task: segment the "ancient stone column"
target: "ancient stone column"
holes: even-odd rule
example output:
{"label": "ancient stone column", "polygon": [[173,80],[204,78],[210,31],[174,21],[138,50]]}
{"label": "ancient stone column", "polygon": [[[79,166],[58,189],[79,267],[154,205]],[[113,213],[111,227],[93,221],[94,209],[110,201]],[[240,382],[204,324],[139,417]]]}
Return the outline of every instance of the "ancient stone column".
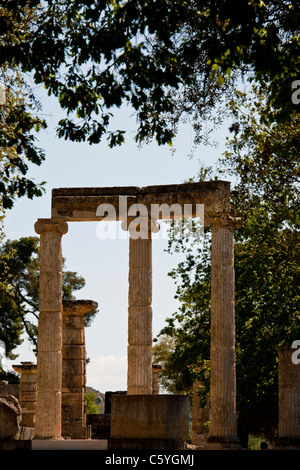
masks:
{"label": "ancient stone column", "polygon": [[20,383],[19,402],[22,412],[22,417],[21,421],[20,426],[33,428],[35,427],[36,409],[36,385],[37,365],[30,362],[21,362],[21,364],[15,365],[12,366],[15,371],[20,374]]}
{"label": "ancient stone column", "polygon": [[162,366],[158,364],[153,364],[152,367],[152,394],[159,394],[159,375],[162,371]]}
{"label": "ancient stone column", "polygon": [[278,445],[293,446],[295,445],[300,446],[300,364],[296,361],[292,361],[292,356],[295,350],[289,346],[282,346],[278,348],[279,371],[279,411],[278,434]]}
{"label": "ancient stone column", "polygon": [[62,235],[67,233],[68,226],[66,222],[54,219],[39,219],[35,225],[35,230],[40,236],[40,271],[39,304],[38,341],[37,374],[37,397],[35,439],[61,439],[61,394],[62,372],[62,247],[61,243]]}
{"label": "ancient stone column", "polygon": [[147,394],[152,394],[152,285],[152,240],[151,233],[153,226],[150,219],[147,219],[146,230],[145,225],[141,231],[141,236],[137,237],[136,227],[129,226],[129,297],[128,320],[128,359],[127,382],[127,394],[130,395],[136,394],[140,395]]}
{"label": "ancient stone column", "polygon": [[212,232],[211,249],[211,421],[208,442],[233,442],[237,441],[236,416],[236,391],[235,368],[235,308],[234,253],[234,222],[227,218],[216,217],[210,219]]}
{"label": "ancient stone column", "polygon": [[63,307],[62,362],[62,436],[74,439],[83,439],[87,437],[85,401],[86,367],[85,327],[84,320],[84,316],[95,311],[98,305],[96,302],[88,300],[63,300]]}

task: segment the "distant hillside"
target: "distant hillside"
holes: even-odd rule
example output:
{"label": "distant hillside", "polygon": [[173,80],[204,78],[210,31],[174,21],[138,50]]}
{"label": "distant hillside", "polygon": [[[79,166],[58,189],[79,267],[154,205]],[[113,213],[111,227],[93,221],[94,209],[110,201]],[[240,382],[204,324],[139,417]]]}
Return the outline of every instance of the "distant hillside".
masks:
{"label": "distant hillside", "polygon": [[95,396],[96,397],[95,402],[96,405],[100,414],[103,414],[104,412],[105,399],[105,395],[91,387],[86,386],[85,389],[86,393],[91,394],[92,392]]}

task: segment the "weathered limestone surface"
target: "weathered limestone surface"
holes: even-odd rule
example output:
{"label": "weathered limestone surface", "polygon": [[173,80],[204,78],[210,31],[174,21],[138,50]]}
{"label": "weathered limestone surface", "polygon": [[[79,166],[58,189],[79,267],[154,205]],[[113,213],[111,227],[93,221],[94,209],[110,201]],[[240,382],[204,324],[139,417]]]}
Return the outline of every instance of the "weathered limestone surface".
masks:
{"label": "weathered limestone surface", "polygon": [[67,233],[68,226],[64,221],[52,219],[39,219],[35,225],[36,232],[40,234],[40,277],[39,300],[38,348],[37,371],[37,393],[36,416],[35,438],[44,439],[50,438],[57,439],[61,438],[61,395],[62,373],[62,250],[61,243],[62,235]]}
{"label": "weathered limestone surface", "polygon": [[0,396],[0,440],[11,440],[18,439],[20,430],[21,413],[21,409],[18,401],[15,397],[10,395]]}
{"label": "weathered limestone surface", "polygon": [[111,397],[111,425],[109,445],[110,449],[122,448],[127,449],[133,448],[134,449],[184,449],[184,443],[188,438],[188,425],[189,405],[187,396],[169,395],[118,395],[116,394]]}
{"label": "weathered limestone surface", "polygon": [[21,426],[24,427],[35,428],[36,412],[36,387],[37,365],[30,362],[23,362],[19,365],[13,365],[13,368],[16,372],[21,374],[20,378],[20,382],[19,403],[22,410],[22,415]]}
{"label": "weathered limestone surface", "polygon": [[225,181],[210,181],[206,182],[151,186],[141,188],[139,187],[87,188],[58,188],[52,190],[52,218],[59,218],[69,221],[96,221],[102,219],[96,213],[98,206],[102,204],[112,204],[116,210],[116,220],[120,219],[119,208],[119,196],[128,196],[127,202],[128,207],[134,204],[144,204],[150,212],[151,204],[167,204],[170,206],[177,204],[184,206],[184,204],[193,204],[194,216],[196,209],[196,204],[204,204],[206,215],[230,211],[230,183]]}
{"label": "weathered limestone surface", "polygon": [[235,442],[237,438],[235,398],[236,394],[235,371],[235,316],[234,263],[234,225],[232,220],[225,218],[217,217],[211,218],[212,242],[211,265],[211,424],[209,430],[209,440],[221,442]]}
{"label": "weathered limestone surface", "polygon": [[138,238],[138,239],[129,238],[129,291],[128,300],[129,304],[128,311],[128,349],[127,394],[131,395],[146,394],[152,394],[152,286],[152,247],[151,230],[149,230],[149,235],[147,239]]}
{"label": "weathered limestone surface", "polygon": [[11,384],[7,381],[3,380],[0,380],[0,396],[3,395],[12,395],[18,399],[19,399],[20,387],[20,385],[18,384]]}
{"label": "weathered limestone surface", "polygon": [[294,351],[290,346],[282,346],[278,348],[279,370],[279,411],[278,434],[278,445],[292,446],[296,444],[300,448],[300,364],[294,364],[292,360],[292,355]]}
{"label": "weathered limestone surface", "polygon": [[82,439],[87,437],[86,420],[85,399],[84,395],[86,380],[86,356],[84,316],[94,311],[98,305],[96,302],[88,300],[63,300],[63,311],[62,358],[62,436],[74,439]]}

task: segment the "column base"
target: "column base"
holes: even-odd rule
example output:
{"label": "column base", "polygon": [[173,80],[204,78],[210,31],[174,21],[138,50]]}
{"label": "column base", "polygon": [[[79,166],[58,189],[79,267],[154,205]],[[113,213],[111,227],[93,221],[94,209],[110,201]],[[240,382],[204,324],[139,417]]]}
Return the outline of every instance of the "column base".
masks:
{"label": "column base", "polygon": [[226,438],[218,437],[210,436],[212,437],[208,437],[204,445],[203,450],[238,450],[242,449],[242,447],[238,438]]}
{"label": "column base", "polygon": [[124,438],[120,439],[110,438],[108,441],[108,450],[136,450],[140,451],[147,450],[173,450],[171,451],[183,450],[185,449],[184,444],[181,440],[169,439],[158,439],[152,438],[146,439],[140,438],[142,439],[128,439]]}
{"label": "column base", "polygon": [[285,437],[287,438],[277,438],[275,442],[274,450],[300,450],[300,438],[289,438]]}
{"label": "column base", "polygon": [[47,440],[52,441],[60,441],[65,439],[62,436],[58,437],[48,437],[36,435],[35,434],[32,440],[47,441]]}

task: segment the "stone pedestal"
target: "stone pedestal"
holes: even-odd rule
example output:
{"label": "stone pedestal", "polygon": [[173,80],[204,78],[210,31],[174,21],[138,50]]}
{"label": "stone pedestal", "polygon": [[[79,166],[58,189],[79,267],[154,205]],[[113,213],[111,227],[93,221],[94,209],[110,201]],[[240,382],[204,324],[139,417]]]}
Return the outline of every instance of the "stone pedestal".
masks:
{"label": "stone pedestal", "polygon": [[36,387],[37,365],[30,362],[21,362],[21,365],[13,365],[13,369],[20,374],[20,381],[19,402],[22,412],[22,417],[21,421],[20,426],[24,427],[35,428],[36,412]]}
{"label": "stone pedestal", "polygon": [[277,446],[283,448],[300,448],[300,364],[294,364],[292,360],[292,356],[295,350],[289,346],[282,346],[278,348],[279,372],[279,414]]}
{"label": "stone pedestal", "polygon": [[86,367],[85,328],[84,321],[84,315],[91,313],[97,308],[98,304],[95,302],[87,300],[63,300],[63,308],[62,361],[62,436],[74,439],[82,439],[87,438],[85,401]]}
{"label": "stone pedestal", "polygon": [[39,298],[38,348],[37,369],[37,394],[36,417],[35,438],[44,439],[61,439],[61,398],[62,364],[62,250],[61,243],[62,235],[67,233],[68,226],[64,221],[53,219],[39,219],[35,225],[36,232],[40,234],[40,275]]}
{"label": "stone pedestal", "polygon": [[236,404],[235,361],[235,301],[234,278],[234,222],[228,218],[216,217],[210,219],[212,236],[211,261],[211,421],[209,432],[208,442],[230,444],[237,444]]}
{"label": "stone pedestal", "polygon": [[187,396],[169,395],[116,395],[111,396],[111,428],[108,446],[110,450],[120,449],[153,450],[184,450],[184,442],[188,439],[189,425],[189,404]]}

